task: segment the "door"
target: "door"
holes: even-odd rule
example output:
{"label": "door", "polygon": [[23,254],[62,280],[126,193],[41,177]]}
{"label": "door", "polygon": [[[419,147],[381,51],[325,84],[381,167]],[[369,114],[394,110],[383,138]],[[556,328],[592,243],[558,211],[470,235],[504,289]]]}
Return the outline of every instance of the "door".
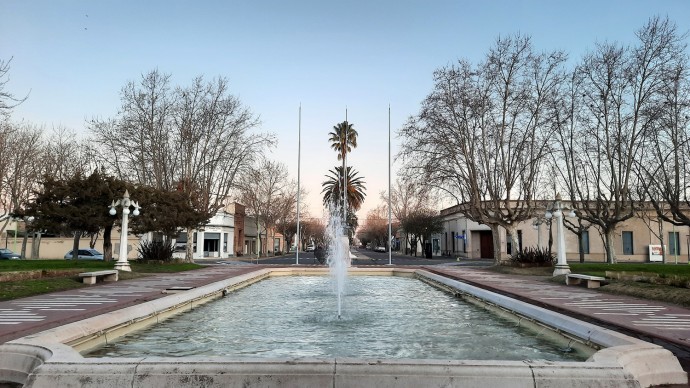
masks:
{"label": "door", "polygon": [[204,257],[219,257],[220,239],[220,233],[205,233],[204,238],[203,247]]}
{"label": "door", "polygon": [[493,240],[491,231],[479,231],[480,239],[480,258],[493,258],[494,256]]}

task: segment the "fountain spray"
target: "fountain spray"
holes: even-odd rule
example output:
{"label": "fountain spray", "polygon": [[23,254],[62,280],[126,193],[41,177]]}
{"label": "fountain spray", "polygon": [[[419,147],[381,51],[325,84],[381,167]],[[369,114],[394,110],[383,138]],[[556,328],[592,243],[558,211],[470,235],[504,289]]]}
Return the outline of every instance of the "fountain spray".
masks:
{"label": "fountain spray", "polygon": [[347,235],[347,229],[345,224],[340,216],[340,209],[336,208],[330,208],[330,218],[328,226],[328,251],[327,262],[329,266],[331,275],[334,281],[334,289],[337,299],[337,316],[340,320],[342,316],[342,298],[344,293],[348,269],[350,265],[349,239]]}

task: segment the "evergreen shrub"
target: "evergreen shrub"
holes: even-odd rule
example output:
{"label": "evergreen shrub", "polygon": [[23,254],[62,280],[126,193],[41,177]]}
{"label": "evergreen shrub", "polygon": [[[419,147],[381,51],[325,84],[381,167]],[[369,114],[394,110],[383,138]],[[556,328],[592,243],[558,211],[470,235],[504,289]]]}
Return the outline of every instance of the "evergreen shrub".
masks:
{"label": "evergreen shrub", "polygon": [[554,255],[547,250],[539,247],[528,247],[517,252],[511,256],[511,264],[516,265],[527,265],[544,266],[553,265],[556,261],[555,255]]}
{"label": "evergreen shrub", "polygon": [[171,241],[144,241],[138,246],[139,260],[142,262],[158,262],[169,263],[173,261],[173,252],[176,250]]}

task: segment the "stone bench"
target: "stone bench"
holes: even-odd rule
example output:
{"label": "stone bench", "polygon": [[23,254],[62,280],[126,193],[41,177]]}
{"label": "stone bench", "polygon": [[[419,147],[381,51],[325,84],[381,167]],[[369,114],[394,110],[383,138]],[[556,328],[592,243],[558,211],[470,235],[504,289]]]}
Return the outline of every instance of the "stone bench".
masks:
{"label": "stone bench", "polygon": [[566,285],[579,285],[585,279],[587,288],[598,288],[601,286],[601,282],[606,280],[602,277],[579,274],[571,274],[566,274]]}
{"label": "stone bench", "polygon": [[118,270],[104,270],[100,271],[87,272],[79,273],[79,277],[82,277],[83,283],[88,284],[95,284],[99,278],[107,282],[114,281],[118,281]]}

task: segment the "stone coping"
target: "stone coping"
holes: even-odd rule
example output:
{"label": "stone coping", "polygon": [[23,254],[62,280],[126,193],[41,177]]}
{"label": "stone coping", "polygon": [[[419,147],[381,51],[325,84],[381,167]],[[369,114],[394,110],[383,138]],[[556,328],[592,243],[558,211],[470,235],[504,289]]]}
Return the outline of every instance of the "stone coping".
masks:
{"label": "stone coping", "polygon": [[570,387],[593,386],[645,386],[668,384],[687,384],[687,376],[674,356],[664,348],[637,339],[423,270],[392,268],[350,268],[349,273],[355,275],[376,275],[415,276],[464,297],[476,300],[503,311],[508,311],[535,324],[547,326],[556,332],[601,349],[584,362],[513,361],[356,359],[337,358],[323,359],[243,359],[224,357],[201,357],[83,358],[79,352],[102,344],[127,333],[147,326],[270,276],[321,275],[329,273],[327,268],[288,268],[262,269],[197,288],[34,334],[0,345],[0,381],[35,387],[76,386],[117,387],[125,385],[146,387],[189,386],[260,387],[267,386],[394,387],[445,386],[482,387],[520,387],[549,386]]}

